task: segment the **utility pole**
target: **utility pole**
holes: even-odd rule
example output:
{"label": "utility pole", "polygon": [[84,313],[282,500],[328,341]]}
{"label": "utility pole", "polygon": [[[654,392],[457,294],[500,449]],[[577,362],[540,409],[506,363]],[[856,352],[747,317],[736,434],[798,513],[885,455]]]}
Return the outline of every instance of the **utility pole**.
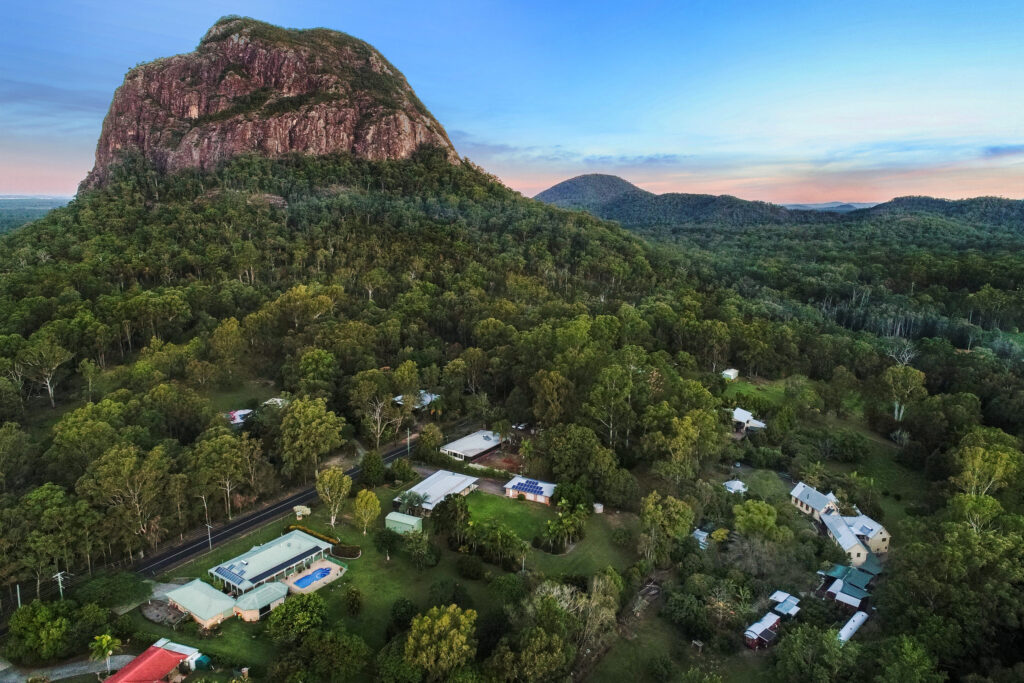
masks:
{"label": "utility pole", "polygon": [[16,588],[17,602],[18,608],[21,608],[22,606],[20,591],[20,583],[16,584]]}
{"label": "utility pole", "polygon": [[411,432],[410,428],[407,428],[407,457],[410,455],[411,451]]}
{"label": "utility pole", "polygon": [[212,527],[207,521],[206,525],[208,532],[208,545],[210,550],[212,550]]}
{"label": "utility pole", "polygon": [[65,575],[65,571],[58,571],[52,578],[58,582],[58,586],[60,595],[60,599],[63,600],[63,582]]}

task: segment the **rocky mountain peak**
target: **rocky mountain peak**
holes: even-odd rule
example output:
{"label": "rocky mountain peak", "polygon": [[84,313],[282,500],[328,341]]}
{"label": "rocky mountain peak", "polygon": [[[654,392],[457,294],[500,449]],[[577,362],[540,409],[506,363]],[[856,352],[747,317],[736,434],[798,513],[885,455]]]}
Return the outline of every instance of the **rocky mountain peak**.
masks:
{"label": "rocky mountain peak", "polygon": [[103,184],[122,151],[136,149],[159,169],[172,172],[188,168],[211,169],[232,156],[251,153],[275,156],[291,153],[316,154],[347,152],[370,160],[405,159],[423,144],[445,148],[451,161],[458,164],[459,158],[445,131],[417,97],[402,74],[369,44],[343,33],[322,28],[302,30],[286,29],[248,18],[232,16],[219,20],[208,30],[194,52],[161,59],[132,68],[115,93],[97,146],[95,166],[81,186],[89,188]]}

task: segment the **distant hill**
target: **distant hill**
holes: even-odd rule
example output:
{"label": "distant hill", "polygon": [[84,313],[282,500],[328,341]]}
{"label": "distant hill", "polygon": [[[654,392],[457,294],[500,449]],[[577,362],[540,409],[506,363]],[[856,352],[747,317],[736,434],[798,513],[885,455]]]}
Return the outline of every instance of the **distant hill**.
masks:
{"label": "distant hill", "polygon": [[588,174],[564,181],[536,195],[535,199],[564,208],[585,210],[603,219],[618,221],[625,226],[659,226],[715,222],[754,224],[761,223],[802,223],[821,219],[825,214],[813,211],[798,211],[770,203],[744,200],[727,195],[672,193],[656,194],[643,190],[616,176],[601,174]]}
{"label": "distant hill", "polygon": [[50,196],[0,195],[0,235],[44,216],[51,210],[65,205],[70,201],[70,197]]}
{"label": "distant hill", "polygon": [[859,203],[853,202],[840,202],[836,202],[801,204],[784,204],[785,208],[796,210],[820,211],[844,213],[860,209],[870,208],[878,204],[874,202]]}
{"label": "distant hill", "polygon": [[896,198],[868,209],[858,210],[850,215],[857,216],[914,214],[925,213],[978,223],[1018,228],[1024,230],[1024,200],[1016,200],[997,197],[982,197],[959,200],[940,199],[924,196],[906,196]]}

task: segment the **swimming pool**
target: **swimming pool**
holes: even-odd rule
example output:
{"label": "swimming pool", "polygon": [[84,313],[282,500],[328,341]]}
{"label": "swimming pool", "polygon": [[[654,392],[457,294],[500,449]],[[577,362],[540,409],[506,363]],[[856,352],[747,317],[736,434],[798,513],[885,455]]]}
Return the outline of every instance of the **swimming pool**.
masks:
{"label": "swimming pool", "polygon": [[301,577],[294,582],[294,586],[301,588],[307,588],[313,583],[322,579],[330,575],[332,569],[328,568],[319,568],[314,571]]}

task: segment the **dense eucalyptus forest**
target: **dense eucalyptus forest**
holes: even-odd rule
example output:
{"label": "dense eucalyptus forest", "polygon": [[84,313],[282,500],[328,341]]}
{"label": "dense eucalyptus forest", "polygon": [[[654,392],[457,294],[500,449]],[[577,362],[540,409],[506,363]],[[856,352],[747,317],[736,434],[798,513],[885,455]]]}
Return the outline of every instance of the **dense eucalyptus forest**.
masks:
{"label": "dense eucalyptus forest", "polygon": [[[159,173],[138,157],[125,157],[109,184],[0,239],[0,577],[30,597],[62,570],[80,574],[145,555],[161,544],[313,479],[321,461],[356,438],[373,449],[393,439],[412,416],[390,400],[426,388],[442,396],[431,408],[438,419],[470,418],[505,433],[521,422],[535,427],[522,446],[530,474],[558,481],[567,500],[594,501],[640,516],[636,563],[617,580],[633,590],[655,573],[673,586],[662,614],[684,641],[702,637],[713,651],[734,652],[753,597],[819,568],[836,550],[820,538],[790,530],[797,520],[789,505],[737,504],[707,475],[732,461],[778,470],[828,489],[892,526],[895,540],[877,600],[877,630],[863,642],[834,647],[833,615],[809,606],[807,621],[779,644],[771,669],[782,680],[1015,681],[1024,647],[1024,470],[1019,442],[1024,430],[1024,369],[1015,330],[1024,315],[1019,227],[916,211],[795,225],[710,222],[660,229],[650,243],[612,223],[521,197],[469,162],[450,164],[441,151],[424,148],[407,161],[371,162],[348,156],[238,157],[214,172]],[[584,650],[587,620],[571,612],[544,617],[537,605],[505,619],[510,636],[481,639],[465,680],[559,680],[573,658],[540,659],[574,638]],[[110,617],[83,600],[59,637],[49,642],[33,625],[52,617],[18,610],[7,655],[40,662],[76,652]],[[920,501],[903,520],[885,520],[881,484],[856,474],[857,462],[878,441],[893,464],[920,475]],[[254,377],[270,381],[292,399],[286,407],[266,408],[237,433],[215,412],[209,397]],[[765,432],[738,443],[727,438],[734,399],[719,372],[728,366],[777,383],[775,401],[753,393],[738,399],[770,424]],[[701,519],[734,531],[719,553],[701,553],[688,534]],[[431,668],[394,673],[387,647],[375,662],[360,661],[377,680],[420,680]],[[510,678],[502,662],[541,662],[549,668]],[[314,665],[300,657],[281,664],[280,681]],[[539,606],[552,587],[526,583]],[[715,680],[693,670],[685,680]]]}

